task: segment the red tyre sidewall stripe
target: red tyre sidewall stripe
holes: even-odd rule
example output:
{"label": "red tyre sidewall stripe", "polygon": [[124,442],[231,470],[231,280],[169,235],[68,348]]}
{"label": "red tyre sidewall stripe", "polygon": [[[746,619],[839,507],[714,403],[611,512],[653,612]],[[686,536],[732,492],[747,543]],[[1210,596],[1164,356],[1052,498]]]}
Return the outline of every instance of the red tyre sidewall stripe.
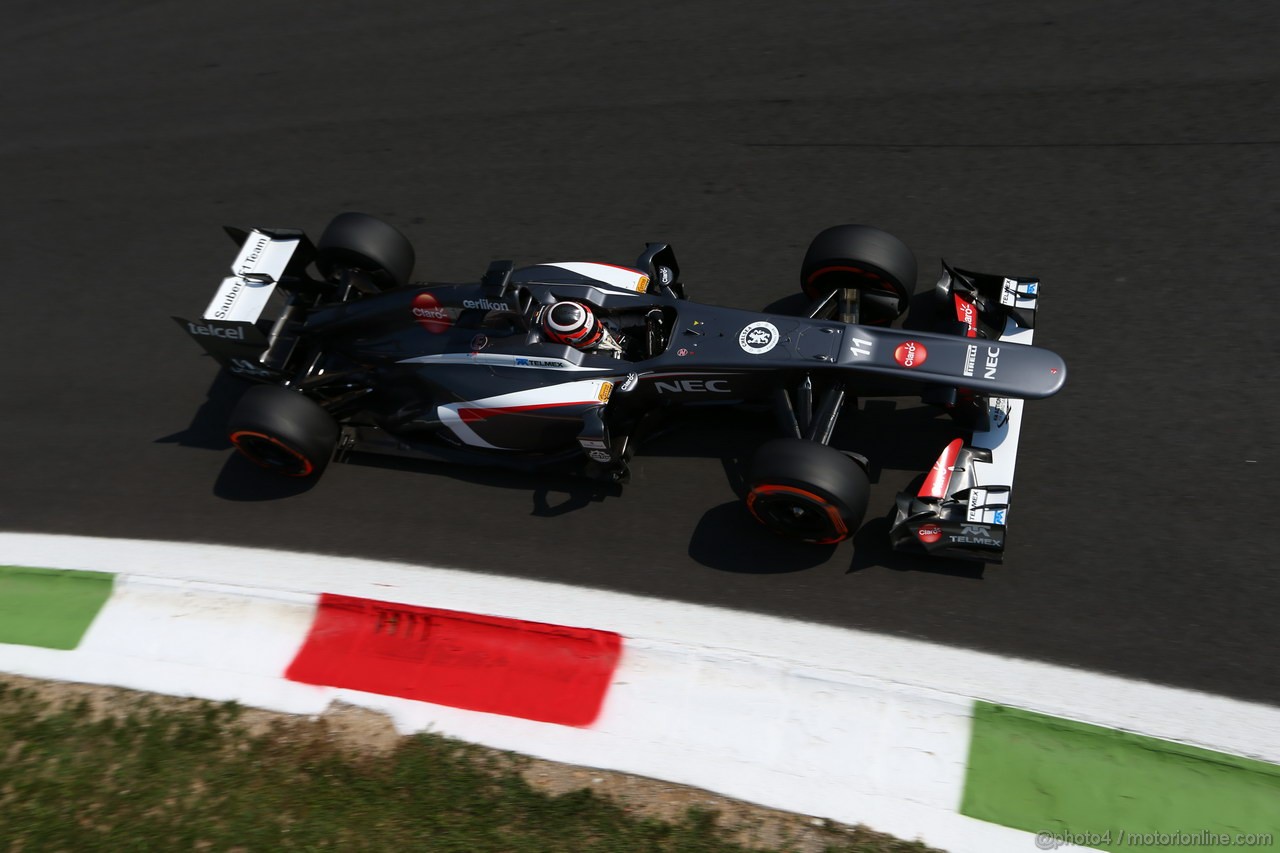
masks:
{"label": "red tyre sidewall stripe", "polygon": [[749,510],[761,523],[765,523],[755,511],[754,506],[757,496],[783,493],[802,497],[821,506],[831,520],[837,533],[837,537],[819,540],[812,540],[817,544],[833,544],[844,540],[849,534],[848,528],[836,507],[824,498],[806,490],[795,487],[778,484],[766,484],[752,488],[747,498],[747,505]]}
{"label": "red tyre sidewall stripe", "polygon": [[830,273],[845,272],[857,275],[872,280],[878,289],[886,290],[897,295],[897,290],[881,273],[861,267],[849,266],[827,266],[819,269],[810,274],[804,283],[804,292],[811,298],[816,298],[816,292],[813,286],[815,281],[822,276]]}
{"label": "red tyre sidewall stripe", "polygon": [[309,458],[272,436],[260,432],[249,430],[239,430],[230,435],[230,440],[240,453],[253,462],[263,468],[271,468],[240,446],[239,439],[243,436],[247,436],[262,439],[278,447],[305,464],[305,470],[300,473],[293,473],[279,472],[287,476],[302,478],[311,474],[314,470],[314,465]]}

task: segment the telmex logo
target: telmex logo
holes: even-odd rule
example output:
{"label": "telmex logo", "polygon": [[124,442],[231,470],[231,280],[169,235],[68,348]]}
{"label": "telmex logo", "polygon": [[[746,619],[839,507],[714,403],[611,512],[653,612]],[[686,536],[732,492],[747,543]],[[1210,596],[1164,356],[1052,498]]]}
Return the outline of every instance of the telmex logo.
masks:
{"label": "telmex logo", "polygon": [[232,340],[237,340],[241,341],[245,340],[244,329],[239,327],[228,328],[204,325],[198,325],[188,321],[188,328],[191,335],[208,336]]}
{"label": "telmex logo", "polygon": [[432,294],[424,292],[417,295],[412,304],[412,313],[418,323],[431,333],[441,333],[451,326],[452,320],[447,310],[441,307],[436,297]]}
{"label": "telmex logo", "polygon": [[923,365],[927,359],[928,353],[923,343],[915,341],[906,341],[898,346],[894,352],[895,361],[904,367],[913,368]]}

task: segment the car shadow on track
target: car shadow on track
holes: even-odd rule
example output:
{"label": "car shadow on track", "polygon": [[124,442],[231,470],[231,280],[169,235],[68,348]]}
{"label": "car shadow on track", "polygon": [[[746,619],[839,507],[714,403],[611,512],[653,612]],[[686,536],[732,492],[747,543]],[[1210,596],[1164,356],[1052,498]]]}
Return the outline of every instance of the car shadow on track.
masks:
{"label": "car shadow on track", "polygon": [[[638,450],[639,457],[718,458],[737,499],[711,508],[702,516],[689,542],[688,555],[698,563],[720,571],[754,574],[774,574],[801,571],[829,563],[843,546],[818,546],[788,541],[764,529],[751,518],[743,503],[750,460],[757,446],[776,434],[772,413],[766,409],[748,410],[707,408],[679,420],[647,437]],[[831,443],[861,453],[868,459],[872,483],[901,481],[930,467],[939,452],[959,431],[935,408],[897,399],[870,399],[861,404],[855,417],[843,418]],[[566,474],[488,468],[368,454],[353,454],[345,463],[421,473],[496,488],[529,492],[533,517],[560,517],[622,493],[625,487]],[[918,571],[981,579],[984,564],[895,553],[889,545],[890,514],[867,521],[852,540],[853,552],[849,574],[878,566],[897,571]],[[210,385],[206,398],[185,430],[154,440],[186,447],[221,450],[232,448],[225,432],[228,414],[251,384],[221,370]],[[317,480],[287,478],[264,472],[238,454],[230,454],[213,487],[214,495],[228,501],[267,501],[285,499],[309,491]]]}
{"label": "car shadow on track", "polygon": [[445,477],[455,480],[487,487],[529,492],[532,500],[531,515],[538,517],[556,517],[584,508],[589,505],[622,494],[624,488],[617,484],[557,473],[520,471],[500,468],[474,467],[453,463],[356,453],[345,461],[349,464],[408,472],[434,477]]}
{"label": "car shadow on track", "polygon": [[746,574],[781,574],[811,569],[829,562],[836,550],[836,546],[809,545],[784,539],[766,529],[752,519],[742,502],[737,500],[716,506],[704,514],[695,529],[688,548],[690,558],[706,567],[722,571]]}
{"label": "car shadow on track", "polygon": [[986,563],[947,558],[931,557],[895,551],[891,547],[889,534],[893,515],[892,511],[884,516],[867,521],[852,539],[853,554],[846,574],[851,574],[875,567],[881,567],[896,571],[916,571],[977,580],[983,579]]}
{"label": "car shadow on track", "polygon": [[[827,563],[850,545],[814,545],[794,542],[775,535],[754,521],[741,501],[732,501],[715,507],[704,514],[691,537],[688,553],[692,560],[715,570],[743,574],[781,574],[812,569]],[[984,575],[985,563],[923,556],[893,551],[890,545],[889,534],[891,514],[866,522],[852,540],[852,556],[846,575],[879,566],[894,571],[916,571],[981,581]]]}
{"label": "car shadow on track", "polygon": [[228,457],[213,486],[214,495],[225,500],[240,502],[269,501],[285,499],[307,492],[317,484],[316,478],[305,478],[287,477],[265,471],[237,453],[232,453]]}
{"label": "car shadow on track", "polygon": [[227,425],[228,417],[240,398],[252,385],[244,380],[238,378],[224,370],[219,370],[206,393],[206,400],[194,414],[190,423],[184,430],[156,439],[155,443],[172,443],[184,447],[220,450],[230,449],[232,445],[227,435]]}

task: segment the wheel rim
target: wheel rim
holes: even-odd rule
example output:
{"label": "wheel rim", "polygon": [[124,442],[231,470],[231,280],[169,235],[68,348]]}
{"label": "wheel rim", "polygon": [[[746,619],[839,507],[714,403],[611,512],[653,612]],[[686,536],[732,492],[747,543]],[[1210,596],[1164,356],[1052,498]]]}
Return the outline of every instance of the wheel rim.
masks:
{"label": "wheel rim", "polygon": [[849,529],[837,508],[819,495],[791,486],[767,484],[754,487],[748,495],[747,507],[760,523],[782,535],[817,544],[834,544],[848,537]]}
{"label": "wheel rim", "polygon": [[231,434],[230,439],[239,452],[259,466],[280,474],[293,477],[305,477],[312,473],[314,465],[305,455],[271,436],[253,431],[239,431]]}

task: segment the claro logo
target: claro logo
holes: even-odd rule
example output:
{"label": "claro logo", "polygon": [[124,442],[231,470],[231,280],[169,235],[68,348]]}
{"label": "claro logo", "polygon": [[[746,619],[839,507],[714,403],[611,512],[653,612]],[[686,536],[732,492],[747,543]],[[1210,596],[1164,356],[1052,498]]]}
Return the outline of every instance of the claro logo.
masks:
{"label": "claro logo", "polygon": [[909,340],[899,345],[894,352],[894,358],[896,362],[904,367],[913,368],[923,365],[927,359],[928,353],[923,343]]}
{"label": "claro logo", "polygon": [[957,320],[965,324],[967,331],[967,336],[971,337],[975,336],[977,326],[974,314],[974,306],[962,298],[958,294],[954,296]]}
{"label": "claro logo", "polygon": [[452,325],[452,319],[448,311],[440,305],[436,297],[432,293],[424,292],[417,295],[412,304],[412,313],[418,323],[431,333],[441,333]]}
{"label": "claro logo", "polygon": [[941,537],[943,532],[941,527],[936,524],[924,524],[917,531],[917,536],[922,542],[929,543],[937,542]]}

